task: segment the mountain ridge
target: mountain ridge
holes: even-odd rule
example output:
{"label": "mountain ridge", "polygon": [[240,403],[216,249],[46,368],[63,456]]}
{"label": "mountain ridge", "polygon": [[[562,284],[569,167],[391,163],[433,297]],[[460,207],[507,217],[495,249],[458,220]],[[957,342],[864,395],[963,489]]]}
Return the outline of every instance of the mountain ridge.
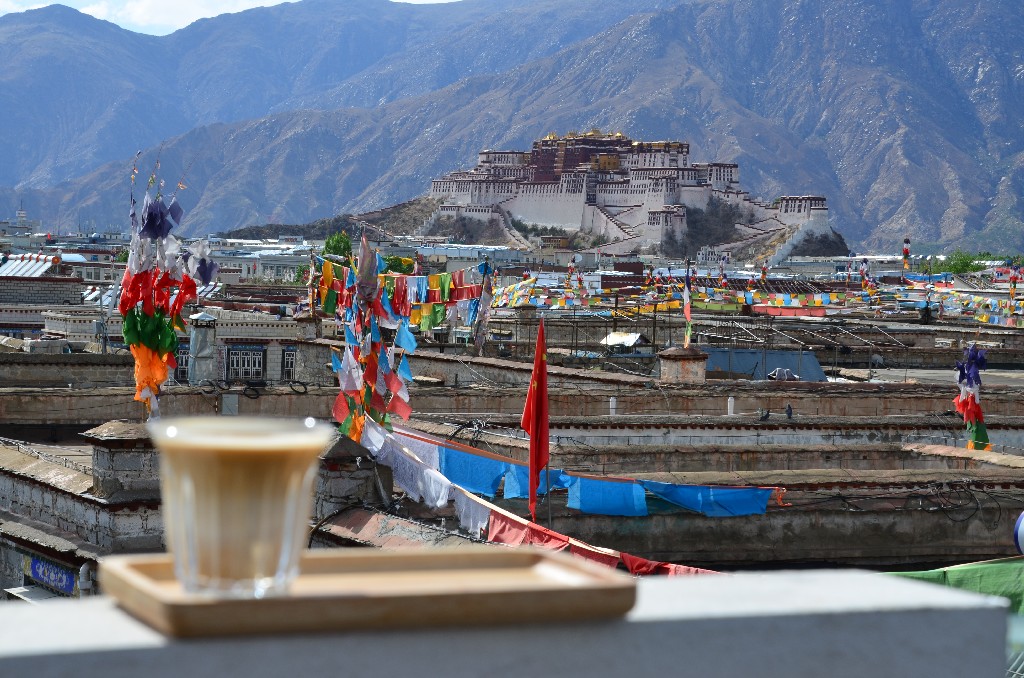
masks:
{"label": "mountain ridge", "polygon": [[[950,0],[792,0],[769,6],[750,0],[650,0],[608,10],[581,0],[526,2],[474,0],[435,6],[395,6],[370,0],[344,3],[303,2],[204,20],[154,42],[102,29],[123,43],[110,59],[137,48],[173,62],[177,51],[191,59],[164,88],[139,85],[130,67],[110,87],[120,111],[132,110],[133,97],[155,96],[160,115],[132,114],[123,122],[108,110],[82,122],[85,132],[47,141],[36,167],[26,160],[0,175],[0,211],[23,200],[31,213],[65,224],[100,223],[127,210],[127,172],[134,149],[122,150],[128,139],[143,139],[145,168],[158,154],[169,183],[189,168],[180,198],[187,210],[186,231],[199,234],[266,222],[295,223],[380,207],[426,193],[431,177],[472,164],[476,152],[486,147],[522,148],[547,132],[602,127],[640,139],[678,139],[691,142],[691,160],[739,162],[741,185],[759,197],[806,193],[827,195],[835,227],[858,247],[891,248],[910,235],[917,251],[983,242],[986,249],[1024,247],[1024,212],[1018,198],[1024,182],[1024,140],[1020,139],[1023,68],[1024,20],[1007,0],[968,9]],[[310,32],[302,44],[270,50],[252,42],[274,22],[291,22],[281,35]],[[0,131],[0,153],[31,142]],[[0,58],[13,23],[0,16]],[[9,80],[0,81],[0,102],[17,100]],[[384,35],[398,16],[406,22],[389,37]],[[351,55],[372,40],[376,51]],[[999,18],[1000,34],[985,30]],[[237,88],[233,102],[219,92]],[[219,44],[234,33],[237,45]]]}

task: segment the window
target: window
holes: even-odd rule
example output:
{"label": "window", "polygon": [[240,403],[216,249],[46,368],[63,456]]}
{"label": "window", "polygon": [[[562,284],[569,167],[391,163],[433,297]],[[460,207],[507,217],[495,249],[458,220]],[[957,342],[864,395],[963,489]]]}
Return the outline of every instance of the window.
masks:
{"label": "window", "polygon": [[296,349],[292,346],[285,347],[283,352],[282,375],[283,380],[290,381],[295,380]]}
{"label": "window", "polygon": [[175,356],[177,363],[177,367],[174,373],[174,378],[178,383],[183,384],[188,383],[189,375],[189,345],[180,342]]}
{"label": "window", "polygon": [[233,346],[228,348],[227,380],[264,380],[265,347],[239,346]]}

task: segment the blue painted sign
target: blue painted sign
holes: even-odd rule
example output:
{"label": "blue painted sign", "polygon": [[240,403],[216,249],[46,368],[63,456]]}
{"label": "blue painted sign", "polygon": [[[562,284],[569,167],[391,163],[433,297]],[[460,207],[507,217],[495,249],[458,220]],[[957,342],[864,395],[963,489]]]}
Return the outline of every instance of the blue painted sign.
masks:
{"label": "blue painted sign", "polygon": [[51,562],[33,557],[30,566],[30,576],[38,582],[46,586],[69,595],[73,595],[76,584],[76,577],[74,572]]}

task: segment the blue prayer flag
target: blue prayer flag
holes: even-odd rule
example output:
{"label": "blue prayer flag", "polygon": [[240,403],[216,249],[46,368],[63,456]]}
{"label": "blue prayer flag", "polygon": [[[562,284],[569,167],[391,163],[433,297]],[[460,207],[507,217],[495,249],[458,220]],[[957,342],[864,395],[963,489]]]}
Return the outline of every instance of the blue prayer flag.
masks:
{"label": "blue prayer flag", "polygon": [[397,373],[403,381],[407,383],[413,381],[413,376],[406,356],[403,354],[401,361],[396,370]]}
{"label": "blue prayer flag", "polygon": [[377,343],[381,341],[381,336],[379,328],[376,320],[376,316],[371,315],[371,319],[370,323],[371,327],[371,342]]}
{"label": "blue prayer flag", "polygon": [[381,306],[390,320],[397,320],[397,315],[394,311],[388,293],[387,288],[383,288],[381,291],[380,302]]}
{"label": "blue prayer flag", "polygon": [[414,353],[417,347],[417,342],[414,336],[409,329],[408,320],[403,318],[400,322],[396,334],[394,345],[404,349],[408,353]]}
{"label": "blue prayer flag", "polygon": [[335,373],[342,371],[342,362],[337,351],[331,351],[332,368]]}

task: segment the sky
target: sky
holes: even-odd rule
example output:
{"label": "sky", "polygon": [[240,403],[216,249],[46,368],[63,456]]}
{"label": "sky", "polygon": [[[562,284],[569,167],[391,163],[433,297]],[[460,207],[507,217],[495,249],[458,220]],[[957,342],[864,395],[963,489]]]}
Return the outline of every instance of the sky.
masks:
{"label": "sky", "polygon": [[[0,0],[0,15],[33,9],[53,4],[61,4],[72,7],[86,14],[108,21],[135,32],[157,35],[168,34],[199,19],[213,17],[221,14],[238,12],[255,7],[282,4],[281,0],[69,0],[59,3],[35,0]],[[405,2],[420,4],[455,1],[451,0],[401,0]]]}

